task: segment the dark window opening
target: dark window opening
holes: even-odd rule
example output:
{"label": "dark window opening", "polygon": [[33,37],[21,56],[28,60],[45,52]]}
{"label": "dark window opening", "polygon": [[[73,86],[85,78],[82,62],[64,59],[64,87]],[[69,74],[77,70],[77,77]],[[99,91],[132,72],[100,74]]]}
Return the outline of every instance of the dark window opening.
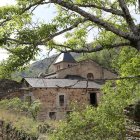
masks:
{"label": "dark window opening", "polygon": [[90,93],[90,104],[94,106],[97,106],[97,97],[96,93]]}
{"label": "dark window opening", "polygon": [[92,73],[88,73],[87,75],[87,79],[94,79],[94,77]]}
{"label": "dark window opening", "polygon": [[64,95],[60,95],[59,98],[59,102],[60,106],[64,106]]}
{"label": "dark window opening", "polygon": [[57,119],[56,118],[56,112],[49,112],[49,118],[53,120]]}

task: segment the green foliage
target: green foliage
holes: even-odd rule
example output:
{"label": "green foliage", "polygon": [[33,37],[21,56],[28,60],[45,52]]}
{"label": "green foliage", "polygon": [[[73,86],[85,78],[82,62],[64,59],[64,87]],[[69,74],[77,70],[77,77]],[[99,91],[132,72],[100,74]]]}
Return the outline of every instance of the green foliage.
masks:
{"label": "green foliage", "polygon": [[8,59],[8,60],[1,62],[0,67],[0,77],[3,78],[9,78],[11,77],[11,73],[17,70],[19,70],[24,69],[24,68],[28,62],[34,58],[35,54],[39,53],[38,52],[38,50],[36,47],[35,49],[30,46],[25,46],[23,47],[17,48],[13,50],[13,49],[11,50],[13,54],[10,55]]}
{"label": "green foliage", "polygon": [[37,118],[38,113],[40,110],[40,105],[41,105],[40,101],[37,100],[33,102],[29,108],[29,112],[30,112],[34,120],[38,119]]}
{"label": "green foliage", "polygon": [[[124,14],[117,0],[113,1],[108,0],[102,1],[98,0],[94,0],[95,7],[81,8],[82,13],[74,7],[74,11],[70,9],[73,7],[69,4],[93,4],[93,0],[72,0],[74,1],[64,0],[69,8],[64,7],[57,4],[57,16],[53,19],[51,24],[40,23],[36,25],[31,24],[32,15],[32,11],[29,7],[33,4],[32,8],[44,4],[43,1],[33,0],[17,0],[17,6],[10,6],[0,7],[0,47],[9,51],[9,58],[0,64],[0,77],[6,77],[10,78],[12,72],[25,67],[39,52],[38,45],[45,45],[50,49],[55,48],[58,50],[91,49],[101,45],[104,49],[110,49],[112,44],[129,42],[131,47],[126,47],[117,51],[113,50],[111,53],[113,56],[113,68],[118,72],[120,77],[124,77],[125,78],[111,82],[107,82],[103,90],[104,94],[100,104],[97,108],[88,107],[82,112],[75,111],[70,115],[69,122],[63,122],[62,125],[52,137],[56,140],[58,139],[77,140],[103,139],[112,140],[125,139],[126,125],[127,118],[124,114],[124,108],[140,99],[140,87],[139,83],[140,67],[140,56],[138,51],[134,48],[138,48],[139,43],[137,39],[127,38],[133,35],[134,36],[139,37],[139,26],[136,21],[135,17],[132,17],[135,21],[137,33],[132,32],[129,21],[123,16],[113,14],[110,12],[105,12],[102,7],[115,10],[120,10]],[[34,102],[29,108],[28,104],[15,99],[16,100],[7,100],[0,102],[0,105],[7,109],[19,112],[24,110],[30,113],[35,120],[39,107],[39,102]],[[84,18],[91,19],[96,19],[95,22],[87,21],[83,23],[71,28],[71,31],[66,34],[65,35],[66,42],[59,44],[52,39],[61,30],[67,30],[68,28]],[[100,63],[104,63],[108,67],[112,67],[109,50],[103,50],[105,51],[98,54],[93,54],[90,56],[97,59]],[[136,15],[139,15],[139,9],[138,2],[131,0],[126,0],[126,6],[134,11]],[[99,35],[93,38],[92,44],[89,49],[86,45],[86,40],[90,33],[90,32],[94,33],[95,28]],[[110,60],[106,62],[106,60],[110,58]],[[124,36],[120,35],[121,32]],[[127,37],[123,37],[127,34]],[[29,10],[24,10],[29,8]],[[114,54],[119,52],[119,54]]]}
{"label": "green foliage", "polygon": [[[108,27],[112,26],[123,32],[123,34],[127,33],[131,35],[131,30],[126,20],[123,16],[119,15],[112,14],[112,8],[115,11],[119,10],[123,13],[117,0],[113,1],[108,0],[102,1],[98,0],[94,0],[95,7],[90,6],[82,9],[84,14],[79,14],[77,10],[70,10],[71,6],[68,8],[61,6],[58,4],[52,4],[55,5],[57,11],[56,16],[52,19],[51,23],[38,22],[34,24],[32,21],[33,14],[35,9],[41,5],[47,4],[47,2],[35,0],[16,0],[17,5],[11,6],[6,6],[0,7],[0,48],[6,49],[9,53],[9,58],[1,64],[0,69],[0,78],[10,77],[11,73],[16,70],[19,71],[27,65],[33,59],[34,59],[39,52],[39,45],[46,45],[47,49],[51,49],[55,48],[59,51],[63,51],[72,49],[90,49],[86,47],[88,37],[93,38],[91,48],[102,45],[104,49],[105,48],[110,48],[110,45],[117,43],[123,43],[127,41],[130,42],[132,47],[135,47],[136,43],[131,42],[129,39],[125,39],[113,31],[109,31],[104,25],[108,24]],[[67,2],[67,5],[74,4],[82,8],[78,5],[88,5],[93,4],[93,0],[74,0],[72,1],[66,0],[63,2]],[[137,16],[138,13],[138,3],[133,0],[127,0],[125,4],[129,7],[130,5]],[[100,24],[88,20],[80,24],[75,25],[75,23],[79,22],[86,18],[89,19],[89,14],[94,18],[98,18],[96,21],[99,19],[103,22],[107,23]],[[52,39],[60,34],[66,32],[64,39],[65,41],[60,44]],[[109,10],[108,12],[104,11],[104,8]],[[132,18],[136,21],[135,17]],[[49,6],[47,7],[49,11]],[[137,25],[138,29],[140,27]],[[94,32],[96,34],[93,36]]]}
{"label": "green foliage", "polygon": [[116,60],[115,58],[113,62],[113,67],[117,69],[118,69],[119,72],[121,76],[131,76],[140,75],[140,56],[139,52],[134,49],[126,47],[120,52],[120,56],[119,54],[117,58],[116,56]]}
{"label": "green foliage", "polygon": [[40,122],[37,120],[37,116],[40,109],[40,105],[41,105],[39,101],[37,100],[36,100],[29,105],[29,103],[27,102],[22,101],[18,98],[15,98],[11,99],[5,99],[0,101],[0,119],[7,123],[8,124],[10,123],[15,129],[21,132],[29,135],[35,137],[39,137],[39,135],[46,134],[46,132],[50,132],[49,133],[53,130],[48,123],[49,122]]}
{"label": "green foliage", "polygon": [[40,124],[39,122],[35,121],[32,119],[26,116],[26,117],[22,115],[21,115],[18,113],[11,113],[11,112],[4,109],[1,109],[0,107],[0,119],[4,121],[5,123],[9,124],[9,123],[17,130],[23,133],[34,137],[38,137],[39,133],[38,131],[38,127]]}
{"label": "green foliage", "polygon": [[[127,51],[131,49],[127,48],[125,48],[120,50],[120,55],[115,59],[117,59],[117,63],[116,68],[118,66],[120,70],[119,73],[121,77],[126,76],[130,76],[130,77],[114,81],[110,81],[106,83],[102,90],[103,94],[104,93],[102,97],[98,107],[97,108],[91,107],[86,107],[88,108],[81,110],[83,111],[74,111],[70,115],[68,119],[68,121],[63,121],[57,131],[53,133],[50,137],[50,140],[66,140],[64,139],[71,140],[94,140],[92,139],[101,140],[125,140],[126,136],[127,128],[129,125],[128,121],[128,117],[125,115],[124,110],[128,105],[133,104],[139,101],[140,99],[140,88],[139,77],[132,77],[140,74],[138,69],[140,68],[140,67],[138,67],[140,63],[139,58],[139,52],[132,50],[134,51]],[[130,66],[128,67],[125,66]],[[130,73],[131,75],[128,74]]]}
{"label": "green foliage", "polygon": [[86,44],[86,40],[85,42],[87,35],[87,33],[85,29],[84,31],[82,27],[81,27],[80,28],[76,30],[72,33],[70,33],[66,34],[67,39],[68,39],[66,43],[65,41],[65,45],[72,49],[76,47],[76,48],[80,48]]}
{"label": "green foliage", "polygon": [[[110,70],[113,70],[114,72],[118,72],[118,69],[117,68],[113,66],[112,61],[113,60],[114,60],[116,64],[117,62],[116,58],[117,59],[119,54],[119,50],[113,49],[107,50],[109,49],[105,49],[103,50],[98,52],[94,52],[89,54],[85,54],[77,59],[79,60],[77,61],[88,60],[92,60],[96,62],[101,65],[101,66],[106,68]],[[92,44],[91,45],[92,47]]]}
{"label": "green foliage", "polygon": [[22,31],[21,29],[19,33],[18,31],[17,37],[20,42],[20,39],[23,43],[23,41],[26,42],[30,42],[30,45],[33,41],[33,44],[37,44],[41,43],[42,40],[46,38],[51,34],[52,34],[57,31],[56,25],[50,24],[42,24],[37,27],[39,28],[35,27],[30,29],[28,27],[23,29]]}
{"label": "green foliage", "polygon": [[40,106],[41,104],[39,100],[36,100],[31,103],[31,104],[30,106],[28,102],[25,102],[21,100],[18,98],[14,98],[12,99],[7,99],[0,101],[0,108],[3,109],[9,110],[15,112],[21,113],[22,112],[27,113],[30,117],[30,114],[32,118],[36,120],[37,118],[38,113],[40,110]]}

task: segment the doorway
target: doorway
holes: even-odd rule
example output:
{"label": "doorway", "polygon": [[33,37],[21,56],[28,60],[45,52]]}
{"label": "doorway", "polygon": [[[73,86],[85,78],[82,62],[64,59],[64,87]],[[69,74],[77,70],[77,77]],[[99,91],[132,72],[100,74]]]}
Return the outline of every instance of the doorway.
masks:
{"label": "doorway", "polygon": [[89,98],[90,104],[90,105],[95,106],[97,106],[97,94],[95,93],[89,93],[89,96],[90,100]]}

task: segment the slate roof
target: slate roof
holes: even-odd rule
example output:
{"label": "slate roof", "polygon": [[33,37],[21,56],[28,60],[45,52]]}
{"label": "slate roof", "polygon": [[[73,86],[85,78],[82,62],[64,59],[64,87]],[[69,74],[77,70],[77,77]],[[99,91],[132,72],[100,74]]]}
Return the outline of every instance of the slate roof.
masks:
{"label": "slate roof", "polygon": [[35,78],[24,78],[29,84],[31,87],[38,88],[58,88],[56,87],[62,88],[60,87],[65,88],[63,87],[70,88],[93,88],[100,89],[101,87],[102,86],[92,81],[88,81],[88,84],[86,80],[78,80],[62,79],[51,79]]}
{"label": "slate roof", "polygon": [[68,62],[75,63],[76,61],[75,60],[70,53],[62,53],[56,58],[56,62],[55,60],[54,64],[62,62]]}

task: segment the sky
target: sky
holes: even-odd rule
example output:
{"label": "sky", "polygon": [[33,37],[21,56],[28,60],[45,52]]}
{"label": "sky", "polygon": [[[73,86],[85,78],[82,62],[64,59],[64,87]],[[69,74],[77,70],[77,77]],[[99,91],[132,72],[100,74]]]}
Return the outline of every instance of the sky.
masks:
{"label": "sky", "polygon": [[[50,6],[49,10],[45,10],[47,9],[46,7],[48,6],[38,6],[40,7],[35,9],[37,10],[34,11],[33,22],[42,21],[46,22],[50,22],[53,17],[55,16],[56,12],[54,6]],[[38,59],[42,59],[48,56],[48,52],[47,51],[44,46],[43,46],[38,47],[42,50],[41,51],[38,57],[36,58]],[[16,4],[15,1],[16,0],[0,0],[0,7],[2,6]],[[6,50],[2,49],[0,49],[0,61],[4,60],[4,59],[8,58],[8,54]],[[56,37],[58,38],[54,38],[58,41],[62,41],[63,39],[63,37],[61,36]],[[54,49],[49,55],[52,55],[57,52]]]}
{"label": "sky", "polygon": [[[48,8],[48,6],[39,6],[39,7],[35,9],[33,19],[32,18],[33,22],[41,21],[48,22],[46,23],[51,22],[51,19],[56,15],[56,11],[54,6],[52,4],[49,8],[49,10],[47,10]],[[42,59],[46,57],[48,57],[48,53],[46,49],[44,48],[46,47],[40,46],[41,51],[38,57],[36,58],[38,59]],[[15,0],[0,0],[0,7],[3,6],[11,4],[15,4]],[[2,61],[4,59],[8,58],[8,54],[7,53],[4,49],[0,49],[0,61]],[[93,37],[96,37],[98,33],[98,31],[94,30],[90,33],[90,34],[87,39],[87,42],[91,42],[92,39],[93,41]],[[57,42],[64,42],[64,36],[62,35],[60,35],[54,38]],[[140,23],[140,17],[138,17],[134,15],[138,20],[137,23]],[[52,55],[57,52],[54,50],[49,54]],[[133,11],[131,11],[132,13],[130,14],[133,14]]]}
{"label": "sky", "polygon": [[[0,49],[0,61],[7,58],[8,56],[7,52],[3,49]],[[0,6],[2,6],[6,5],[10,3],[10,4],[14,4],[16,2],[14,0],[10,0],[4,1],[6,0],[0,0]]]}
{"label": "sky", "polygon": [[[41,21],[48,22],[46,23],[51,22],[51,18],[52,20],[53,18],[56,14],[56,12],[55,8],[51,3],[51,7],[50,5],[49,10],[46,9],[48,9],[48,5],[44,6],[39,6],[39,7],[35,9],[33,19],[32,18],[33,22]],[[42,59],[46,57],[48,57],[48,51],[44,48],[46,47],[40,46],[41,52],[40,52],[38,57],[36,58],[38,59]],[[0,0],[0,6],[10,5],[12,4],[16,4],[15,1],[16,0]],[[0,61],[4,60],[4,59],[8,58],[7,50],[6,52],[4,49],[0,49]],[[54,40],[56,40],[57,42],[61,42],[60,43],[65,41],[64,39],[64,35],[60,35],[54,38]],[[54,50],[50,52],[49,55],[49,56],[54,54],[57,52]],[[88,42],[89,42],[94,38],[89,37],[87,41]],[[94,33],[96,32],[92,33],[92,34],[96,34]]]}

